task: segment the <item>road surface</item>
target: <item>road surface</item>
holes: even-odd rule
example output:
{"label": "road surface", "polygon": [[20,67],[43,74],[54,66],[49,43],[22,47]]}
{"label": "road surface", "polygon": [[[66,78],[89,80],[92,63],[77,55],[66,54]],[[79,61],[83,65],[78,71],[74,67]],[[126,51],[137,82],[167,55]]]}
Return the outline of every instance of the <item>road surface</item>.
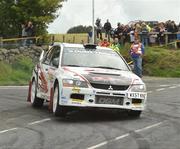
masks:
{"label": "road surface", "polygon": [[27,87],[0,87],[0,149],[180,149],[180,79],[176,78],[153,78],[145,77],[144,80],[146,83],[148,91],[148,100],[147,109],[142,114],[140,119],[129,118],[126,114],[122,113],[103,111],[78,111],[70,113],[66,118],[58,118],[53,116],[48,110],[47,104],[41,109],[33,109],[30,104],[26,102],[27,92],[28,91]]}

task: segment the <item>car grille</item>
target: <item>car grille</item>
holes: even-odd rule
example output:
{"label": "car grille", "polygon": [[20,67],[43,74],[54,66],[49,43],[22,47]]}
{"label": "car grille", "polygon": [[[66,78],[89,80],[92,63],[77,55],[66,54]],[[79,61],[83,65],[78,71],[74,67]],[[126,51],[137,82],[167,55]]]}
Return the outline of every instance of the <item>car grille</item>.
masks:
{"label": "car grille", "polygon": [[127,85],[113,85],[105,84],[101,84],[91,83],[92,87],[98,89],[112,90],[123,90],[121,91],[126,90],[127,90],[129,86]]}
{"label": "car grille", "polygon": [[118,105],[123,105],[124,99],[123,97],[119,97],[109,96],[102,96],[96,95],[95,99],[95,103],[98,104],[103,104]]}

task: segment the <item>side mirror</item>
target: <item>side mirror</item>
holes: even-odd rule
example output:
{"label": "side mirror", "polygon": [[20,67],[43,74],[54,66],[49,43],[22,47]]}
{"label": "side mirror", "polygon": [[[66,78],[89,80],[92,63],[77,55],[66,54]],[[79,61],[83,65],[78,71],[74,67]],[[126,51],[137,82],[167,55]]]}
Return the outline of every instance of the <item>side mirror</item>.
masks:
{"label": "side mirror", "polygon": [[43,61],[42,60],[44,56],[44,52],[45,53],[43,49],[40,55],[39,60],[39,61]]}
{"label": "side mirror", "polygon": [[59,65],[59,58],[54,58],[52,61],[52,65],[56,67],[57,69]]}

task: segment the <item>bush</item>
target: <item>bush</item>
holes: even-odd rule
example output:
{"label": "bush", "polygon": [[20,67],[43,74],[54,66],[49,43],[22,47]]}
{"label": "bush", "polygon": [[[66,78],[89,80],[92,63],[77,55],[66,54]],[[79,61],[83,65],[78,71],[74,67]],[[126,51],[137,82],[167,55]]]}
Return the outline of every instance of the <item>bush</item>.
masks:
{"label": "bush", "polygon": [[[168,77],[180,77],[180,50],[173,50],[162,48],[148,47],[146,48],[145,49],[145,54],[143,58],[143,74],[149,76]],[[129,52],[130,45],[128,44],[127,44],[119,50],[120,52],[126,60],[127,62],[131,61],[131,58]]]}
{"label": "bush", "polygon": [[34,65],[31,59],[26,57],[20,57],[12,64],[8,64],[4,62],[0,62],[1,68],[0,66],[0,71],[3,73],[0,73],[0,85],[27,85],[32,73],[32,68],[33,70]]}

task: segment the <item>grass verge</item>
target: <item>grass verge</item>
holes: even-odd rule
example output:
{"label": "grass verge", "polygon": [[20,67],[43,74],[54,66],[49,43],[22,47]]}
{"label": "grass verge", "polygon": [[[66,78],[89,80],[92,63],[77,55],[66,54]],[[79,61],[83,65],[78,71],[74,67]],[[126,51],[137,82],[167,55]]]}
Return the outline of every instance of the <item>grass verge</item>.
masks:
{"label": "grass verge", "polygon": [[[147,47],[145,51],[146,51],[144,56],[143,59],[143,74],[147,76],[166,77],[180,77],[180,50],[173,50],[162,48]],[[27,85],[30,79],[34,65],[34,64],[30,58],[24,57],[18,57],[14,63],[12,64],[8,64],[4,62],[0,62],[0,85]],[[131,59],[129,53],[129,49],[130,45],[128,44],[126,45],[120,49],[120,53],[123,55],[127,62],[131,61]]]}
{"label": "grass verge", "polygon": [[0,85],[27,85],[28,83],[28,79],[29,81],[32,73],[32,70],[34,65],[31,59],[26,57],[18,57],[16,61],[12,64],[8,64],[4,62],[0,62]]}
{"label": "grass verge", "polygon": [[[145,49],[145,54],[143,57],[143,74],[148,76],[167,77],[180,77],[180,50],[176,50],[163,48],[147,47]],[[128,63],[131,59],[129,53],[129,49],[130,45],[128,44],[126,45],[120,49],[120,53],[124,56]]]}

